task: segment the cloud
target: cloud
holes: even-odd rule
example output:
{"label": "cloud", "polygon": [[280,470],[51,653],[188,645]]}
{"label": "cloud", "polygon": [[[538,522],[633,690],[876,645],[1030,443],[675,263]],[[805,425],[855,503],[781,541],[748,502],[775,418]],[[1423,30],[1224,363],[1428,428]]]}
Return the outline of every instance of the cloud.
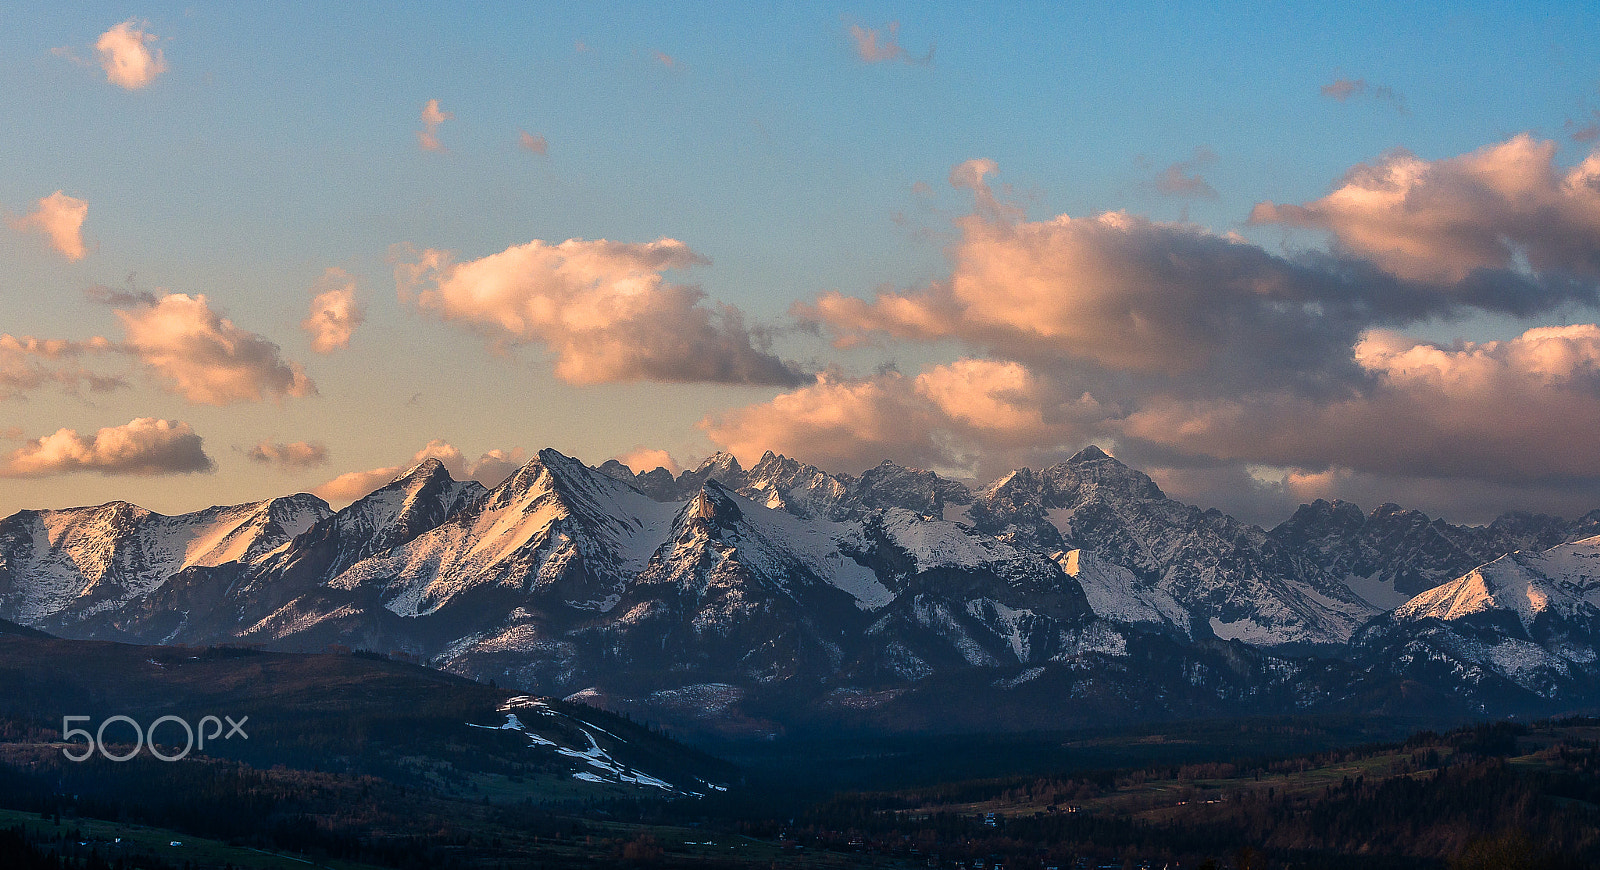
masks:
{"label": "cloud", "polygon": [[[846,471],[883,458],[986,474],[1009,465],[1047,462],[1089,441],[1115,447],[1128,461],[1160,472],[1202,504],[1228,498],[1257,513],[1303,494],[1386,493],[1401,500],[1412,483],[1436,502],[1481,516],[1481,500],[1517,492],[1523,506],[1547,495],[1563,506],[1600,491],[1600,325],[1537,327],[1507,341],[1438,345],[1406,335],[1405,329],[1485,312],[1527,317],[1596,302],[1600,281],[1600,155],[1565,170],[1553,166],[1554,145],[1520,137],[1471,154],[1432,162],[1391,154],[1375,167],[1357,167],[1327,198],[1304,206],[1259,206],[1255,218],[1328,228],[1331,249],[1274,254],[1238,236],[1121,213],[1033,220],[990,190],[993,161],[969,160],[951,171],[951,185],[974,191],[972,214],[956,219],[949,277],[860,299],[832,292],[793,309],[799,320],[818,325],[841,346],[904,341],[953,348],[968,358],[911,377],[894,372],[856,379],[832,373],[767,402],[714,415],[701,423],[713,441],[753,456],[769,446]],[[1443,498],[1451,480],[1463,483],[1456,503]]]}
{"label": "cloud", "polygon": [[654,51],[651,58],[660,65],[669,69],[675,68],[680,64],[675,58],[661,51]]}
{"label": "cloud", "polygon": [[[1368,249],[1278,256],[1233,235],[1219,236],[1192,224],[1159,222],[1121,212],[1029,222],[1015,206],[997,200],[985,179],[996,170],[992,161],[974,159],[955,167],[950,183],[974,190],[974,214],[956,220],[960,238],[949,248],[953,262],[951,277],[908,292],[882,292],[869,301],[832,292],[792,310],[801,320],[826,326],[841,347],[889,338],[920,341],[952,340],[990,355],[1099,379],[1120,378],[1126,390],[1224,393],[1285,387],[1306,395],[1335,395],[1364,387],[1371,375],[1355,364],[1351,349],[1366,330],[1479,311],[1527,315],[1597,298],[1596,281],[1509,270],[1473,272],[1454,281],[1390,275],[1385,258],[1365,259]],[[1559,252],[1572,265],[1600,250],[1573,242],[1591,193],[1572,193],[1571,220],[1531,258],[1540,269]],[[1387,216],[1394,236],[1429,233],[1429,216],[1410,209]],[[1563,182],[1569,190],[1585,170],[1581,167]],[[1421,227],[1406,225],[1407,217],[1421,218]]]}
{"label": "cloud", "polygon": [[50,340],[0,333],[0,400],[14,398],[48,384],[60,384],[69,392],[76,392],[82,385],[94,392],[104,392],[129,386],[121,377],[102,375],[69,363],[87,355],[106,353],[115,350],[110,342],[98,337],[86,341]]}
{"label": "cloud", "polygon": [[541,134],[531,134],[524,130],[519,132],[519,147],[539,155],[546,155],[548,150],[547,139]]}
{"label": "cloud", "polygon": [[637,474],[651,471],[659,467],[666,469],[675,476],[682,471],[682,467],[666,450],[638,446],[626,453],[613,457]]}
{"label": "cloud", "polygon": [[1209,149],[1202,146],[1196,148],[1191,160],[1175,163],[1169,166],[1158,175],[1153,183],[1156,190],[1163,195],[1184,198],[1205,198],[1214,199],[1218,197],[1218,193],[1197,170],[1216,163],[1217,155]]}
{"label": "cloud", "polygon": [[301,442],[279,443],[268,441],[262,441],[251,448],[246,455],[253,461],[288,471],[306,469],[326,464],[329,457],[328,448],[319,442]]}
{"label": "cloud", "polygon": [[108,82],[130,90],[136,90],[147,86],[168,69],[162,50],[158,48],[151,49],[150,45],[160,38],[143,30],[147,24],[131,19],[115,26],[100,36],[95,45],[100,64],[106,73]]}
{"label": "cloud", "polygon": [[1342,103],[1354,98],[1365,98],[1390,103],[1400,114],[1409,114],[1404,97],[1389,87],[1369,84],[1365,79],[1355,79],[1341,78],[1321,87],[1320,92],[1322,96],[1330,98]]}
{"label": "cloud", "polygon": [[495,449],[482,454],[476,461],[468,463],[460,450],[446,441],[434,438],[413,455],[409,463],[346,473],[310,490],[331,504],[348,504],[391,482],[400,475],[426,459],[438,459],[455,480],[475,480],[487,487],[493,488],[527,462],[522,448],[509,450]]}
{"label": "cloud", "polygon": [[1556,143],[1523,135],[1459,156],[1429,162],[1400,149],[1372,164],[1356,166],[1327,197],[1301,205],[1257,204],[1251,214],[1251,222],[1328,230],[1338,249],[1369,260],[1400,277],[1414,280],[1460,282],[1476,272],[1569,276],[1591,282],[1600,277],[1600,150],[1566,171],[1555,165]]}
{"label": "cloud", "polygon": [[424,129],[417,131],[418,140],[421,148],[426,151],[437,152],[443,152],[447,150],[441,143],[437,135],[439,126],[446,121],[454,118],[453,113],[441,111],[438,99],[430,99],[425,104],[420,114],[420,119],[423,125]]}
{"label": "cloud", "polygon": [[948,364],[929,367],[913,378],[892,370],[864,378],[847,378],[825,372],[815,383],[778,396],[769,401],[706,418],[700,425],[713,442],[751,463],[768,449],[835,471],[858,472],[888,458],[904,464],[956,470],[974,474],[998,474],[1021,463],[1078,449],[1106,412],[1092,396],[1070,398],[1017,362],[964,358]]}
{"label": "cloud", "polygon": [[867,63],[879,63],[895,61],[917,64],[928,64],[932,62],[933,50],[931,46],[927,55],[922,58],[912,57],[897,41],[899,26],[898,22],[890,22],[884,31],[851,24],[848,29],[857,57]]}
{"label": "cloud", "polygon": [[19,218],[10,219],[8,223],[15,230],[23,232],[37,232],[46,237],[52,247],[68,259],[74,261],[83,259],[88,254],[82,235],[82,227],[88,211],[88,203],[84,200],[71,197],[58,190],[49,196],[38,200],[35,210]]}
{"label": "cloud", "polygon": [[101,429],[88,436],[64,427],[51,435],[29,441],[0,460],[0,477],[35,478],[87,471],[110,475],[133,475],[146,476],[213,471],[214,463],[204,452],[201,439],[188,423],[150,418],[137,418],[124,425]]}
{"label": "cloud", "polygon": [[301,323],[301,328],[312,336],[312,349],[318,353],[330,353],[335,350],[347,347],[354,331],[364,320],[363,308],[356,302],[356,279],[342,268],[328,268],[312,287],[312,292],[316,294],[311,303],[309,316]]}
{"label": "cloud", "polygon": [[151,307],[159,302],[158,298],[152,292],[136,290],[130,284],[130,288],[120,290],[101,284],[92,285],[84,290],[84,296],[90,302],[115,308],[146,305]]}
{"label": "cloud", "polygon": [[125,332],[124,348],[166,381],[166,388],[197,404],[225,405],[240,401],[257,401],[267,397],[315,395],[317,389],[298,364],[283,360],[278,346],[265,337],[242,329],[212,309],[204,295],[168,294],[154,304],[118,309],[115,313]]}
{"label": "cloud", "polygon": [[803,377],[791,366],[755,346],[759,333],[745,325],[741,311],[729,305],[706,306],[703,292],[696,287],[664,282],[661,272],[709,263],[681,242],[666,238],[646,244],[574,239],[553,245],[538,239],[474,261],[456,263],[452,251],[426,250],[396,267],[397,287],[402,300],[433,316],[465,324],[502,343],[543,342],[556,357],[556,374],[571,384],[646,380],[657,381],[795,385]]}
{"label": "cloud", "polygon": [[1600,325],[1531,328],[1515,339],[1443,347],[1384,330],[1370,332],[1353,350],[1358,363],[1375,377],[1373,387],[1358,396],[1320,403],[1276,392],[1215,401],[1151,401],[1117,426],[1127,436],[1189,456],[1322,471],[1335,467],[1368,473],[1509,482],[1600,477]]}

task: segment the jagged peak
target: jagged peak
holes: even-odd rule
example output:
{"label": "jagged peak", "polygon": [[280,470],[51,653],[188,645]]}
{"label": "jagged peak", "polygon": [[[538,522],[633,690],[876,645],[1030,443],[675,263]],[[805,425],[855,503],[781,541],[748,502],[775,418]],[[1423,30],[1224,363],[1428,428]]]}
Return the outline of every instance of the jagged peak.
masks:
{"label": "jagged peak", "polygon": [[699,472],[710,470],[714,473],[723,472],[738,474],[744,472],[735,455],[726,451],[719,451],[701,462],[694,471]]}
{"label": "jagged peak", "polygon": [[399,489],[413,494],[438,481],[442,481],[446,484],[456,482],[441,460],[429,456],[395,477],[387,484],[357,502],[378,494]]}
{"label": "jagged peak", "polygon": [[1090,444],[1079,451],[1067,460],[1067,464],[1074,465],[1109,460],[1122,466],[1122,463],[1096,445]]}
{"label": "jagged peak", "polygon": [[712,479],[707,479],[682,510],[680,517],[683,522],[703,522],[719,527],[726,527],[743,518],[743,513],[733,492],[722,484]]}
{"label": "jagged peak", "polygon": [[1039,484],[1039,476],[1030,468],[1025,466],[1013,470],[995,481],[984,490],[985,495],[1022,488],[1036,489]]}
{"label": "jagged peak", "polygon": [[637,476],[631,468],[615,458],[608,459],[595,469],[601,473],[614,479],[629,483],[634,482]]}

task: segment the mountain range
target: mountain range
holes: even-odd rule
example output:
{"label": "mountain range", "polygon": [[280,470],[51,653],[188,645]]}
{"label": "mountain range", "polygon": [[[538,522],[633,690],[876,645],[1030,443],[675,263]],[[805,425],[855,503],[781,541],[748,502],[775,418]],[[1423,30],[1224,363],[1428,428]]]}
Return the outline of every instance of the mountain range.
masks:
{"label": "mountain range", "polygon": [[1345,502],[1314,501],[1271,530],[1168,498],[1149,477],[1093,446],[1045,470],[1020,469],[983,488],[887,462],[853,478],[770,453],[748,471],[726,453],[675,476],[663,468],[639,474],[612,460],[596,468],[548,449],[493,488],[454,479],[437,460],[426,460],[338,512],[309,493],[167,517],[127,503],[18,513],[0,522],[0,617],[61,637],[145,644],[246,644],[287,651],[320,651],[332,645],[404,653],[459,675],[650,717],[680,727],[754,736],[818,727],[904,730],[1017,729],[1198,716],[1329,711],[1537,714],[1584,708],[1600,700],[1600,510],[1576,520],[1510,513],[1485,526],[1457,526],[1390,504],[1368,512]]}

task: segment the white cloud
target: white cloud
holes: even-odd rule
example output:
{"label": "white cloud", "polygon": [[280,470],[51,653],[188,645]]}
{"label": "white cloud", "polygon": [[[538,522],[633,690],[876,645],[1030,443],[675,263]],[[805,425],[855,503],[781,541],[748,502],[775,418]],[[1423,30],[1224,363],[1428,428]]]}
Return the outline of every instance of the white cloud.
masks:
{"label": "white cloud", "polygon": [[32,440],[8,454],[0,465],[0,477],[44,477],[91,470],[106,475],[138,475],[145,476],[212,471],[215,465],[203,450],[202,441],[188,423],[150,418],[137,418],[124,425],[100,429],[89,436],[64,427],[51,435]]}

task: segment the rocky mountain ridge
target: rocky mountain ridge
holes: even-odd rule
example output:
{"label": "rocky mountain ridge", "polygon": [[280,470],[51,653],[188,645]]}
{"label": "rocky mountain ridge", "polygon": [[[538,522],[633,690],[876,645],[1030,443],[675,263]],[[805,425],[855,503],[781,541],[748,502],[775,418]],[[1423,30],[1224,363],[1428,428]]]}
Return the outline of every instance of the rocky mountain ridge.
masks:
{"label": "rocky mountain ridge", "polygon": [[[1424,703],[1522,711],[1593,703],[1596,621],[1579,607],[1511,629],[1503,593],[1472,612],[1434,606],[1428,590],[1395,611],[1393,597],[1442,576],[1438,590],[1502,555],[1521,566],[1540,545],[1600,550],[1600,538],[1562,545],[1597,522],[1510,514],[1487,527],[1456,527],[1387,505],[1368,515],[1345,503],[1314,502],[1271,531],[1169,499],[1149,477],[1093,447],[1041,472],[1023,468],[978,491],[928,471],[884,463],[857,477],[839,476],[769,452],[749,471],[725,453],[675,477],[662,468],[638,474],[613,461],[595,468],[548,449],[492,489],[457,480],[431,459],[337,513],[308,494],[166,518],[124,503],[62,511],[24,511],[0,522],[0,617],[69,637],[147,643],[245,642],[294,651],[337,645],[420,655],[452,671],[547,695],[571,695],[727,730],[769,731],[802,722],[946,721],[957,707],[1034,696],[1057,715],[1151,718],[1297,710]],[[1580,585],[1566,556],[1542,575],[1552,590]]]}

